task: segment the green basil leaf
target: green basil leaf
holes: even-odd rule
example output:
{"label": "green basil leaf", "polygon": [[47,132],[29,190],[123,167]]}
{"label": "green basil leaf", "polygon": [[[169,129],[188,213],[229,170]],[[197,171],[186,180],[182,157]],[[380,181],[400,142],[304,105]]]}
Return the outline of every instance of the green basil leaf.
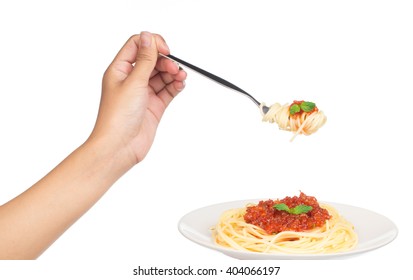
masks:
{"label": "green basil leaf", "polygon": [[311,102],[307,102],[305,101],[300,104],[300,108],[305,112],[311,112],[315,107],[316,106],[315,103]]}
{"label": "green basil leaf", "polygon": [[300,110],[301,110],[299,105],[298,104],[295,104],[291,105],[289,109],[290,115],[293,115],[300,112]]}
{"label": "green basil leaf", "polygon": [[290,213],[290,209],[289,208],[286,204],[282,203],[280,204],[276,204],[272,207],[274,208],[281,211],[285,211],[289,213]]}
{"label": "green basil leaf", "polygon": [[299,205],[295,207],[291,210],[291,213],[296,215],[303,214],[307,213],[313,209],[312,206],[304,205]]}

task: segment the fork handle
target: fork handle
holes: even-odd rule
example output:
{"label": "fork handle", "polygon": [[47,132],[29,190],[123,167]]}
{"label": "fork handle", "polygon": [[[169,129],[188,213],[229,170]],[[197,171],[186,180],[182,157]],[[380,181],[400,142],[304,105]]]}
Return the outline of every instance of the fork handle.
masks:
{"label": "fork handle", "polygon": [[198,67],[179,58],[170,54],[168,55],[164,55],[162,54],[160,55],[168,58],[193,70],[206,77],[211,79],[216,82],[224,86],[244,94],[248,96],[257,106],[260,106],[260,102],[258,102],[255,98],[245,91],[237,86],[231,83],[226,80],[211,73]]}

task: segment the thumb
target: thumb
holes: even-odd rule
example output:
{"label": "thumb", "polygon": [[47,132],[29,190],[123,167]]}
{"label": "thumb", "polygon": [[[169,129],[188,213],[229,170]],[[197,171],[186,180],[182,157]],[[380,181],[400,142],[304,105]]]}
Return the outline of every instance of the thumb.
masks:
{"label": "thumb", "polygon": [[133,83],[140,87],[141,86],[147,86],[152,72],[155,68],[158,56],[158,52],[156,42],[154,37],[151,33],[147,32],[141,32],[139,39],[138,46],[138,50],[135,65],[133,70],[129,76]]}

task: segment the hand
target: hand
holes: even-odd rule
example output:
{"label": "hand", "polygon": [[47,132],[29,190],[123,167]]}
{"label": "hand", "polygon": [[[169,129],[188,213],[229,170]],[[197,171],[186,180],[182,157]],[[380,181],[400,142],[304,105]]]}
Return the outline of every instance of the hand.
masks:
{"label": "hand", "polygon": [[132,166],[144,159],[153,142],[157,127],[166,108],[179,92],[183,90],[185,85],[186,73],[175,63],[163,57],[159,57],[158,53],[169,54],[169,49],[161,36],[147,32],[143,32],[139,35],[132,36],[119,52],[104,74],[101,101],[99,112],[95,127],[89,139],[103,138],[110,148],[126,151],[127,158]]}
{"label": "hand", "polygon": [[104,193],[130,168],[145,157],[152,143],[159,122],[166,108],[172,100],[184,87],[185,73],[173,62],[164,58],[158,58],[158,53],[168,54],[169,50],[161,36],[144,32],[129,39],[104,74],[101,102],[95,127],[87,141],[80,146],[44,177],[24,192],[0,207],[0,259],[32,259],[38,256],[55,241],[58,237],[99,200]]}

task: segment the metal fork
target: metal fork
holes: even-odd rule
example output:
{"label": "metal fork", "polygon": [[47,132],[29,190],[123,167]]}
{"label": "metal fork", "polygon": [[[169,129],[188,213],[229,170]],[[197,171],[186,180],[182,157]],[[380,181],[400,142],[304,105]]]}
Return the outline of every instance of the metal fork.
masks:
{"label": "metal fork", "polygon": [[223,86],[231,89],[243,94],[249,98],[262,110],[263,114],[265,114],[268,112],[269,108],[261,103],[250,94],[237,86],[220,77],[213,74],[196,66],[170,54],[166,55],[159,53],[160,56],[164,57],[173,61],[179,64],[183,65],[204,76],[218,83]]}

